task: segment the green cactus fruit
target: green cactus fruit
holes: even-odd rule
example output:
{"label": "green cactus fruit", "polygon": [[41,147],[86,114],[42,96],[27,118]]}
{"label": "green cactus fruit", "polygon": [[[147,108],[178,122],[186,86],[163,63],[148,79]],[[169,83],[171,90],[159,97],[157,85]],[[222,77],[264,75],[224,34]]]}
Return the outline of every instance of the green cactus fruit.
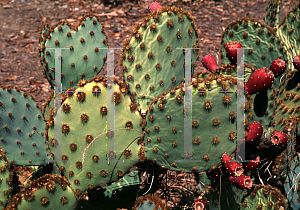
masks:
{"label": "green cactus fruit", "polygon": [[265,23],[270,26],[272,27],[276,27],[279,23],[279,15],[281,3],[281,0],[270,0],[266,8],[266,13],[263,18]]}
{"label": "green cactus fruit", "polygon": [[257,185],[251,193],[250,195],[245,198],[240,207],[240,210],[256,209],[267,210],[271,209],[273,210],[278,209],[282,209],[280,208],[286,209],[286,205],[284,196],[281,194],[280,190],[269,185],[264,186],[260,185]]}
{"label": "green cactus fruit", "polygon": [[61,162],[57,162],[59,169],[69,180],[73,188],[83,191],[90,189],[101,184],[105,184],[116,181],[126,173],[132,166],[138,162],[139,140],[142,136],[142,130],[140,127],[140,116],[138,112],[133,112],[130,97],[128,96],[125,84],[119,81],[117,82],[120,86],[115,83],[115,95],[109,96],[110,100],[115,101],[115,140],[114,151],[107,147],[107,142],[112,140],[113,132],[107,131],[107,112],[109,112],[107,105],[107,88],[105,82],[99,76],[93,77],[93,82],[86,83],[74,91],[67,91],[62,106],[58,109],[58,113],[62,111],[62,141],[53,136],[54,129],[49,127],[48,132],[48,136],[50,143],[50,147],[54,153],[55,151],[53,146],[57,143],[62,148],[61,155]]}
{"label": "green cactus fruit", "polygon": [[[193,17],[190,13],[180,8],[170,7],[172,8],[164,8],[151,14],[143,20],[141,24],[136,25],[133,31],[131,40],[125,40],[123,48],[120,63],[124,76],[125,82],[129,84],[129,88],[134,98],[135,102],[139,103],[141,109],[147,109],[147,102],[151,102],[155,97],[159,96],[162,92],[178,86],[184,78],[185,66],[185,49],[175,49],[178,48],[197,48],[198,44],[198,34]],[[196,65],[197,55],[198,49],[192,49],[192,70]]]}
{"label": "green cactus fruit", "polygon": [[12,201],[6,208],[11,209],[14,207],[20,210],[31,209],[65,209],[72,210],[76,208],[77,204],[77,199],[73,191],[75,191],[69,186],[69,182],[64,178],[62,176],[46,174],[46,175],[36,180],[31,182],[30,185],[26,186],[25,190],[21,193],[19,193],[13,196]]}
{"label": "green cactus fruit", "polygon": [[9,86],[0,88],[0,115],[1,120],[0,124],[1,128],[0,137],[1,140],[0,145],[5,152],[8,161],[13,164],[20,165],[43,165],[47,162],[51,161],[51,158],[49,154],[48,145],[44,138],[45,134],[45,123],[42,112],[34,98],[32,96],[17,88],[15,89]]}
{"label": "green cactus fruit", "polygon": [[12,185],[11,187],[12,181],[12,172],[11,174],[9,170],[10,168],[10,164],[7,160],[7,158],[3,152],[2,148],[0,146],[0,189],[0,206],[4,207],[4,206],[9,195],[11,195],[12,189]]}
{"label": "green cactus fruit", "polygon": [[[219,164],[221,155],[226,152],[231,154],[236,148],[236,93],[232,92],[223,93],[225,85],[230,90],[236,90],[236,82],[234,77],[224,77],[221,82],[217,83],[217,77],[210,74],[204,79],[199,77],[197,86],[192,86],[192,138],[190,139],[193,148],[186,148],[189,150],[184,152],[184,114],[190,114],[190,110],[184,110],[184,87],[180,86],[176,89],[172,89],[154,100],[150,105],[147,115],[147,124],[145,128],[145,134],[144,138],[145,144],[143,147],[144,155],[147,159],[156,161],[159,165],[173,170],[190,172],[195,171],[205,171],[211,167]],[[185,160],[192,157],[193,161]],[[198,159],[199,163],[194,161]]]}
{"label": "green cactus fruit", "polygon": [[49,49],[52,48],[70,48],[61,50],[62,59],[61,63],[62,77],[61,81],[63,91],[72,87],[78,87],[78,82],[82,79],[90,80],[99,73],[103,66],[106,59],[107,50],[102,48],[107,48],[107,38],[104,32],[104,28],[98,17],[88,15],[83,17],[78,27],[71,27],[68,22],[59,23],[53,28],[46,25],[41,29],[40,48],[41,61],[44,68],[45,75],[53,89],[54,86],[55,72],[55,49]]}
{"label": "green cactus fruit", "polygon": [[138,174],[138,170],[132,170],[129,174],[125,174],[124,177],[113,183],[108,186],[105,186],[101,188],[105,189],[104,195],[107,197],[111,198],[113,194],[113,192],[117,190],[122,191],[123,188],[125,187],[133,185],[139,185],[140,183],[139,175]]}
{"label": "green cactus fruit", "polygon": [[168,208],[166,206],[162,201],[162,200],[155,196],[148,194],[148,195],[140,197],[135,203],[134,208],[133,206],[132,210],[168,210]]}

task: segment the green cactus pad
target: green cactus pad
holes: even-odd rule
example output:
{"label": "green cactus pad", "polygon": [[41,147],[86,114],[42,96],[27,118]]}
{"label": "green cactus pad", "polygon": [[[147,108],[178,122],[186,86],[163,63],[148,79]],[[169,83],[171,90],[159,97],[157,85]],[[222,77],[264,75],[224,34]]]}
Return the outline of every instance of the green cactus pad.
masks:
{"label": "green cactus pad", "polygon": [[37,209],[62,209],[71,210],[75,209],[77,205],[77,201],[75,195],[73,191],[69,186],[68,181],[62,177],[58,175],[50,175],[48,174],[36,180],[31,182],[25,189],[23,193],[17,194],[12,198],[13,202],[8,205],[9,210],[13,206],[17,206],[18,210]]}
{"label": "green cactus pad", "polygon": [[[197,48],[198,44],[198,33],[193,19],[190,13],[180,8],[171,7],[173,8],[164,8],[159,11],[151,13],[151,15],[143,20],[141,24],[136,25],[133,31],[131,40],[125,40],[124,45],[123,52],[121,56],[120,64],[122,68],[125,82],[129,84],[129,88],[134,97],[135,101],[139,103],[142,109],[147,109],[146,103],[150,102],[164,91],[166,91],[179,85],[184,77],[185,68],[184,64],[185,58],[185,54],[184,49],[175,49],[184,47],[193,48]],[[198,50],[196,49],[192,51],[192,70],[196,65],[197,54]]]}
{"label": "green cactus pad", "polygon": [[[147,115],[147,123],[145,131],[145,137],[144,154],[149,160],[153,160],[163,167],[170,168],[171,170],[192,172],[193,171],[205,171],[211,167],[219,164],[221,155],[225,152],[231,153],[235,151],[236,147],[236,123],[235,119],[236,115],[236,93],[219,93],[220,86],[212,77],[211,81],[212,92],[206,92],[205,94],[198,92],[198,88],[193,88],[192,99],[192,136],[193,148],[188,148],[190,154],[185,154],[184,149],[184,114],[183,87],[179,88],[175,91],[174,90],[168,91],[166,95],[163,95],[153,101],[150,106]],[[192,160],[197,160],[200,162],[180,162],[184,160],[184,155],[192,155]],[[203,85],[204,81],[197,84],[199,87]],[[165,102],[162,101],[162,97],[165,97]],[[232,131],[232,139],[229,138]],[[229,117],[231,113],[232,122]],[[235,91],[236,86],[232,87]]]}
{"label": "green cactus pad", "polygon": [[300,184],[299,179],[300,169],[299,162],[300,158],[299,153],[294,159],[290,161],[290,167],[289,165],[290,170],[287,170],[286,173],[287,174],[286,179],[285,185],[284,186],[286,194],[287,192],[286,197],[287,197],[289,206],[293,209],[299,209],[300,205],[298,201],[300,196],[299,189]]}
{"label": "green cactus pad", "polygon": [[4,207],[5,204],[8,197],[11,193],[12,189],[11,183],[12,179],[12,175],[9,170],[10,169],[10,165],[7,161],[7,157],[4,154],[1,147],[0,148],[0,207]]}
{"label": "green cactus pad", "polygon": [[[70,48],[61,50],[62,60],[62,68],[61,66],[62,74],[62,89],[66,90],[72,87],[78,87],[77,84],[81,79],[85,79],[90,80],[99,73],[103,66],[106,59],[107,50],[102,48],[107,48],[107,40],[103,26],[100,22],[98,17],[90,16],[85,16],[81,21],[79,27],[71,29],[71,26],[66,22],[59,23],[53,28],[46,25],[41,29],[42,37],[40,44],[40,54],[46,76],[52,88],[54,87],[55,71],[55,49],[48,49],[51,48]],[[45,38],[43,35],[49,35]]]}
{"label": "green cactus pad", "polygon": [[10,163],[18,165],[43,165],[47,162],[49,162],[51,158],[47,149],[47,143],[44,138],[45,132],[45,123],[42,112],[33,97],[19,89],[15,89],[11,87],[2,87],[0,90],[0,119],[0,138],[1,140],[0,145],[4,150],[8,160]]}
{"label": "green cactus pad", "polygon": [[114,191],[116,190],[123,191],[121,190],[125,187],[133,185],[139,185],[140,183],[139,175],[138,174],[138,170],[134,170],[129,173],[130,174],[125,174],[124,177],[113,183],[108,186],[105,186],[101,188],[105,189],[104,195],[107,197],[111,198],[113,194]]}
{"label": "green cactus pad", "polygon": [[272,27],[276,27],[279,23],[279,14],[280,10],[281,0],[270,0],[269,3],[266,8],[266,13],[263,19],[266,24]]}
{"label": "green cactus pad", "polygon": [[284,42],[285,46],[285,50],[287,50],[289,57],[288,56],[289,62],[289,68],[293,69],[292,61],[293,57],[299,54],[300,54],[300,32],[299,28],[300,20],[300,4],[298,4],[289,12],[280,24],[278,28],[277,33],[278,37]]}
{"label": "green cactus pad", "polygon": [[299,46],[300,42],[300,31],[299,33],[300,13],[299,4],[291,10],[287,15],[287,16],[280,25],[277,31],[277,33],[282,40],[285,44],[285,48],[287,51],[289,61],[287,65],[287,70],[284,75],[280,78],[279,85],[275,87],[274,93],[275,93],[276,100],[273,100],[276,106],[274,107],[276,108],[273,113],[273,122],[276,124],[273,129],[280,130],[286,132],[294,131],[295,133],[296,126],[293,126],[293,128],[288,128],[287,122],[291,121],[295,121],[299,124],[300,111],[300,107],[299,103],[300,97],[300,73],[294,67],[292,63],[293,56],[300,54],[300,50]]}
{"label": "green cactus pad", "polygon": [[[142,135],[142,130],[140,127],[140,116],[138,112],[131,112],[130,105],[131,101],[129,95],[123,95],[118,85],[115,85],[115,149],[114,154],[110,150],[106,156],[106,142],[110,140],[110,132],[107,133],[108,136],[106,140],[106,114],[100,111],[102,107],[107,107],[107,96],[105,84],[99,82],[99,77],[95,77],[92,82],[86,84],[72,92],[66,93],[70,95],[62,102],[62,133],[62,150],[62,162],[57,163],[61,171],[69,180],[73,188],[83,191],[97,186],[111,182],[116,181],[121,177],[135,164],[139,161],[138,156],[139,146],[137,141]],[[55,143],[55,139],[53,135],[53,128],[48,128],[48,137],[51,143]],[[115,160],[108,161],[106,157],[115,156]],[[113,94],[110,99],[114,100]],[[57,111],[60,112],[61,108]]]}
{"label": "green cactus pad", "polygon": [[283,196],[281,194],[280,190],[269,185],[264,186],[260,185],[257,185],[254,189],[252,193],[248,196],[245,199],[242,203],[240,207],[240,210],[244,210],[255,209],[269,210],[270,209],[274,210],[276,209],[280,209],[281,205],[285,210],[286,206],[285,201]]}
{"label": "green cactus pad", "polygon": [[46,24],[41,28],[40,33],[39,44],[40,50],[39,48],[40,58],[40,62],[43,67],[43,72],[44,76],[48,81],[50,85],[53,84],[53,78],[49,71],[48,70],[47,65],[42,61],[45,56],[46,55],[44,50],[43,50],[45,47],[45,43],[47,39],[50,34],[50,31],[51,27],[47,24]]}
{"label": "green cactus pad", "polygon": [[235,21],[228,25],[222,35],[221,41],[221,45],[220,51],[223,65],[230,62],[226,56],[226,52],[225,48],[227,43],[232,41],[236,41],[241,43],[244,48],[253,48],[251,49],[246,49],[244,55],[244,62],[252,66],[256,66],[258,68],[267,67],[268,69],[273,60],[274,60],[281,56],[283,60],[287,60],[287,56],[284,50],[284,44],[280,42],[273,29],[263,23],[250,19],[240,19]]}

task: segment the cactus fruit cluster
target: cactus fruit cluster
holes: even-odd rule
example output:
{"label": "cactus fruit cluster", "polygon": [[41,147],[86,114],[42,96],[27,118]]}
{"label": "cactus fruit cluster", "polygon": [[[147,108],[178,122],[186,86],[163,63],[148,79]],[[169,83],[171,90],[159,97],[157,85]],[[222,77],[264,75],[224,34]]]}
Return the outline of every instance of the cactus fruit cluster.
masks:
{"label": "cactus fruit cluster", "polygon": [[[149,7],[150,14],[133,28],[130,39],[125,39],[119,63],[123,78],[116,78],[111,84],[107,76],[97,76],[107,59],[108,42],[100,18],[90,15],[84,16],[77,28],[71,26],[66,22],[62,22],[53,27],[46,25],[40,31],[39,51],[44,73],[51,87],[55,89],[56,64],[61,63],[61,106],[57,106],[55,95],[51,95],[43,109],[39,108],[34,98],[17,87],[0,86],[0,184],[1,189],[0,204],[5,209],[78,209],[82,200],[89,202],[88,193],[100,187],[107,199],[114,199],[117,190],[125,199],[128,195],[122,189],[131,186],[140,186],[141,172],[136,165],[153,163],[163,169],[199,174],[199,186],[204,189],[200,196],[195,197],[191,209],[298,209],[300,201],[298,185],[299,163],[298,153],[300,117],[300,47],[300,9],[298,5],[289,12],[284,20],[279,24],[280,1],[270,0],[263,23],[250,19],[239,19],[228,25],[222,35],[220,51],[222,63],[219,67],[213,56],[207,55],[202,58],[202,64],[208,71],[194,73],[199,49],[198,30],[193,16],[183,8],[165,7],[154,1]],[[167,204],[149,193],[155,181],[147,179],[149,185],[148,195],[138,198],[133,209],[167,209]],[[246,161],[239,162],[240,158],[236,150],[241,141],[246,143]],[[245,116],[244,123],[238,124],[237,108],[243,108]],[[237,139],[237,126],[245,128],[245,140]],[[186,66],[191,66],[191,84],[186,83]],[[189,90],[191,90],[191,110],[186,108]],[[54,166],[53,174],[44,174],[43,170],[50,166]],[[21,186],[13,183],[14,172],[18,174]],[[244,65],[240,63],[239,50],[244,50]],[[245,103],[238,105],[238,97],[245,94]],[[113,114],[114,128],[108,126],[109,118]],[[191,137],[186,138],[186,129],[192,129]],[[61,125],[54,124],[61,112]],[[186,118],[191,118],[191,125],[185,126]],[[240,78],[239,72],[242,67],[245,78]],[[57,48],[61,48],[61,56],[55,55]],[[186,139],[191,146],[185,150]],[[26,180],[21,181],[22,174],[26,174]],[[245,88],[239,91],[240,84]],[[34,174],[32,169],[40,171]]]}

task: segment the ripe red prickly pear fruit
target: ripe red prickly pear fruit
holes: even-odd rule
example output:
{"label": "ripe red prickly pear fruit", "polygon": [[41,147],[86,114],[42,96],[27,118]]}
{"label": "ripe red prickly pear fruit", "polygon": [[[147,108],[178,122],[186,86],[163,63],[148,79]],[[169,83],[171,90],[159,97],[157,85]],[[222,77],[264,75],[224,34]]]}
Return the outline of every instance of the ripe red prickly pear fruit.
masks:
{"label": "ripe red prickly pear fruit", "polygon": [[202,63],[204,67],[208,70],[212,72],[218,67],[217,64],[217,63],[214,57],[210,55],[207,55],[202,58]]}
{"label": "ripe red prickly pear fruit", "polygon": [[202,199],[198,199],[194,201],[193,206],[194,210],[205,210],[206,208],[206,204]]}
{"label": "ripe red prickly pear fruit", "polygon": [[233,64],[237,64],[237,50],[238,48],[242,48],[242,47],[241,43],[240,43],[236,41],[232,41],[228,43],[227,44],[225,48],[226,52],[227,59],[228,58],[232,65]]}
{"label": "ripe red prickly pear fruit", "polygon": [[288,135],[280,131],[276,131],[278,132],[274,132],[271,136],[271,141],[273,145],[284,146],[286,146],[288,141]]}
{"label": "ripe red prickly pear fruit", "polygon": [[247,142],[253,142],[259,139],[263,133],[263,126],[260,124],[256,122],[252,122],[249,129],[248,134],[245,140]]}
{"label": "ripe red prickly pear fruit", "polygon": [[243,174],[244,175],[238,176],[240,177],[236,177],[230,176],[229,179],[230,181],[238,184],[240,189],[244,190],[245,189],[251,189],[253,184],[253,180],[249,177]]}
{"label": "ripe red prickly pear fruit", "polygon": [[297,55],[293,58],[293,62],[294,68],[298,70],[299,72],[300,68],[300,54],[298,55]]}
{"label": "ripe red prickly pear fruit", "polygon": [[245,91],[249,94],[251,95],[257,93],[261,91],[266,90],[272,85],[274,80],[274,73],[265,67],[263,68],[261,68],[253,72],[246,84],[245,87]]}
{"label": "ripe red prickly pear fruit", "polygon": [[286,62],[284,60],[280,59],[275,59],[277,60],[274,60],[270,66],[270,70],[274,73],[275,77],[278,77],[279,76],[285,71],[286,67]]}
{"label": "ripe red prickly pear fruit", "polygon": [[244,169],[243,169],[241,164],[236,161],[231,159],[225,152],[222,156],[222,160],[224,164],[226,170],[230,175],[234,176],[238,176],[242,175],[242,174],[244,171]]}
{"label": "ripe red prickly pear fruit", "polygon": [[161,10],[159,9],[163,8],[161,4],[157,2],[153,2],[149,5],[148,10],[151,14],[154,10]]}
{"label": "ripe red prickly pear fruit", "polygon": [[258,155],[257,158],[254,160],[252,160],[244,166],[244,170],[247,171],[251,171],[256,169],[260,164],[260,158]]}

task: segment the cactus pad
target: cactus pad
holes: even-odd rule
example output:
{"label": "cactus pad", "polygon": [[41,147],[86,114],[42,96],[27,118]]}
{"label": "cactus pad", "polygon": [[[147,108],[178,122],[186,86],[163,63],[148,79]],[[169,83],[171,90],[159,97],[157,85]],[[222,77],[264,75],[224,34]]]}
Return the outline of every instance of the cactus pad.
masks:
{"label": "cactus pad", "polygon": [[45,132],[45,124],[42,112],[33,97],[19,89],[15,89],[10,87],[2,87],[0,90],[0,119],[0,130],[1,128],[0,137],[1,141],[0,144],[4,151],[8,161],[11,163],[18,165],[43,165],[51,160],[51,158],[47,149],[47,143],[44,138]]}
{"label": "cactus pad", "polygon": [[[184,77],[185,65],[184,66],[185,57],[185,53],[184,49],[175,49],[184,47],[193,48],[197,48],[198,44],[198,33],[192,16],[186,11],[180,8],[171,7],[173,8],[164,8],[158,11],[153,12],[150,16],[145,18],[141,24],[136,25],[133,31],[131,40],[125,40],[124,45],[123,52],[121,56],[120,64],[122,68],[125,82],[130,85],[129,89],[133,94],[134,99],[139,103],[142,109],[147,109],[146,102],[150,103],[153,99],[161,94],[161,92],[166,91],[179,85]],[[198,49],[192,50],[192,62],[196,62]],[[196,63],[193,63],[192,68],[195,67]]]}
{"label": "cactus pad", "polygon": [[54,87],[55,71],[55,50],[49,48],[70,48],[61,50],[62,60],[62,68],[61,66],[62,74],[62,89],[66,90],[72,87],[78,87],[77,84],[81,79],[85,79],[90,80],[99,73],[103,66],[106,59],[107,50],[102,48],[107,48],[107,39],[104,33],[104,29],[98,17],[90,16],[85,16],[81,21],[79,26],[71,29],[68,22],[59,23],[53,28],[46,25],[41,29],[40,49],[40,53],[45,75],[52,87]]}
{"label": "cactus pad", "polygon": [[[105,84],[99,81],[99,77],[95,77],[93,82],[88,83],[74,91],[67,92],[69,95],[62,104],[62,147],[62,162],[57,163],[60,169],[69,180],[73,188],[83,191],[98,185],[116,181],[126,173],[132,166],[138,162],[138,156],[139,146],[137,140],[142,136],[139,113],[131,111],[130,107],[131,101],[128,95],[123,95],[118,85],[115,85],[115,95],[110,96],[110,100],[115,100],[115,147],[114,151],[107,151],[107,146],[106,141],[111,141],[111,132],[107,131],[107,139],[106,136],[106,113],[112,110],[107,110],[107,94]],[[57,142],[53,134],[53,128],[49,128],[49,138],[52,145]],[[115,156],[114,160],[108,161],[107,157],[111,159]],[[60,112],[61,108],[57,111]]]}

